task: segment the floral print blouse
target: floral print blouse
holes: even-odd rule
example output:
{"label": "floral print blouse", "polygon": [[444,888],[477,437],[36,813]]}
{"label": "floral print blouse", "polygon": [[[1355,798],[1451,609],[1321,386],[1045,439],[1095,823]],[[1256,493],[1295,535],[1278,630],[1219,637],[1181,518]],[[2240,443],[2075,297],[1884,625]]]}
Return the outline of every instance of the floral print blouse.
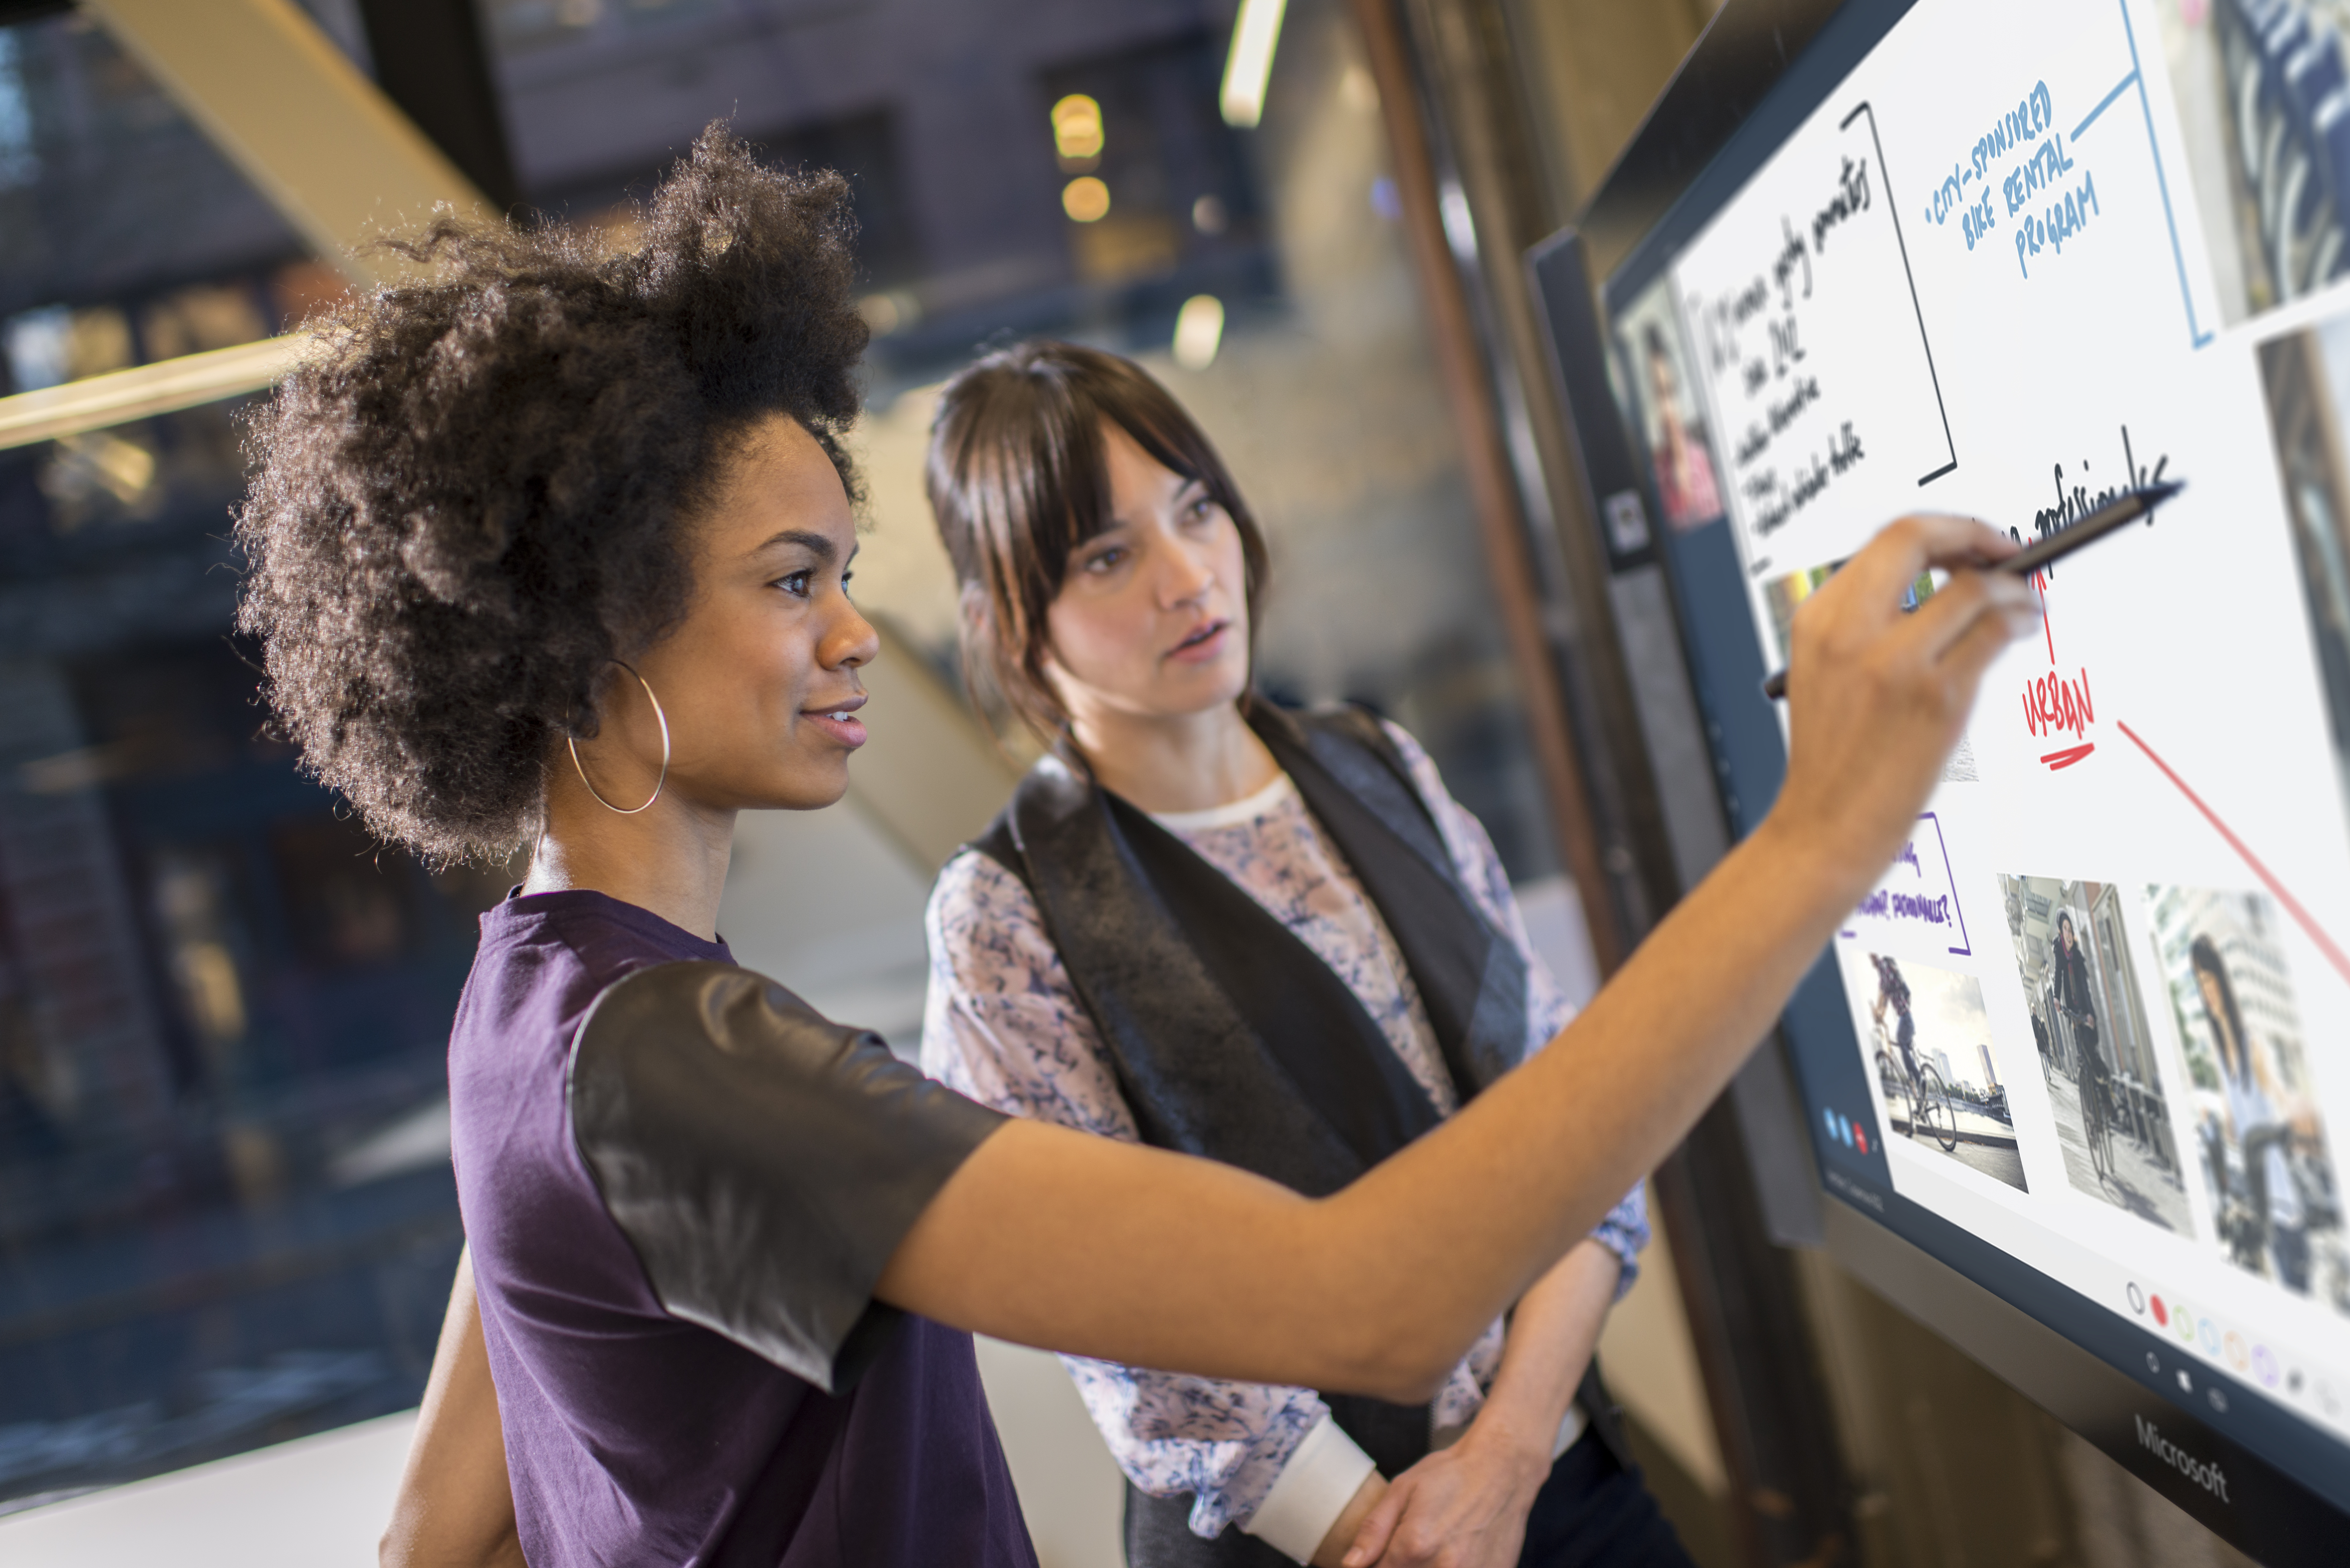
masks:
{"label": "floral print blouse", "polygon": [[[1096,1027],[1067,977],[1026,886],[989,857],[965,849],[943,868],[926,911],[931,967],[922,1043],[924,1070],[959,1091],[1002,1111],[1132,1142],[1139,1138]],[[1347,981],[1443,1116],[1459,1104],[1412,975],[1379,914],[1284,774],[1251,798],[1206,812],[1157,815],[1157,820],[1259,901]],[[1192,1493],[1191,1529],[1203,1536],[1248,1523],[1327,1407],[1310,1389],[1225,1382],[1067,1355],[1063,1358],[1119,1467],[1139,1488],[1156,1496]],[[1473,904],[1524,953],[1528,971],[1527,1051],[1540,1049],[1575,1012],[1531,947],[1502,865],[1482,825],[1449,795],[1427,753],[1399,728],[1388,724]],[[1432,1404],[1437,1429],[1464,1427],[1478,1412],[1501,1361],[1505,1324],[1497,1319],[1451,1373]],[[1620,1292],[1631,1284],[1648,1231],[1643,1191],[1636,1186],[1593,1232],[1622,1260]]]}

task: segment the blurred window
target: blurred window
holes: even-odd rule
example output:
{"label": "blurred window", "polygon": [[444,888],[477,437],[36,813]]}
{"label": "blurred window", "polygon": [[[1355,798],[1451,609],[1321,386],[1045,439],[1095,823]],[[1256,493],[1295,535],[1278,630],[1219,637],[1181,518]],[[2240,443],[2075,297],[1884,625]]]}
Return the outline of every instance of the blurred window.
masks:
{"label": "blurred window", "polygon": [[[407,857],[380,853],[262,730],[248,649],[230,640],[236,579],[224,537],[243,483],[236,400],[0,451],[0,1511],[205,1459],[414,1403],[461,1240],[445,1149],[445,1030],[488,886],[430,878]],[[0,28],[0,392],[27,390],[282,333],[344,286],[104,31],[71,13]]]}
{"label": "blurred window", "polygon": [[[506,867],[439,874],[377,846],[266,732],[248,649],[231,637],[236,575],[224,539],[243,481],[236,400],[0,452],[0,1508],[193,1462],[413,1403],[429,1362],[460,1236],[447,1157],[445,1035],[481,909],[505,892]],[[840,169],[856,197],[865,312],[876,333],[859,445],[872,495],[859,601],[943,668],[953,661],[956,593],[920,493],[921,454],[939,382],[982,348],[1037,333],[1132,354],[1169,384],[1218,442],[1267,531],[1275,568],[1260,643],[1262,684],[1285,701],[1363,700],[1416,732],[1522,881],[1555,870],[1459,456],[1418,308],[1372,84],[1343,0],[1291,0],[1258,124],[1230,126],[1217,102],[1234,9],[1227,0],[1118,0],[1043,8],[1027,0],[480,0],[515,164],[530,208],[614,226],[709,119],[726,116],[779,165]],[[0,393],[284,333],[343,286],[102,30],[74,14],[0,28]],[[858,981],[859,1015],[919,1016],[919,921],[807,963]],[[352,0],[307,0],[334,39],[359,53]],[[729,930],[744,952],[767,950],[766,932]]]}

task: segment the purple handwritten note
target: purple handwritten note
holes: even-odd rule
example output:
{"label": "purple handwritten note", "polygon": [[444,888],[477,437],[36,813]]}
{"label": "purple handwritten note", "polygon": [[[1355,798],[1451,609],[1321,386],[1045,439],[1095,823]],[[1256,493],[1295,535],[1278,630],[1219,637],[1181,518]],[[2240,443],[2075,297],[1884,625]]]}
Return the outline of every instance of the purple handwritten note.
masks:
{"label": "purple handwritten note", "polygon": [[1971,957],[1971,950],[1937,812],[1920,815],[1918,830],[1898,853],[1883,881],[1855,909],[1841,935],[1855,938],[1864,929],[1908,935],[1913,940],[1921,935],[1946,944],[1948,953]]}

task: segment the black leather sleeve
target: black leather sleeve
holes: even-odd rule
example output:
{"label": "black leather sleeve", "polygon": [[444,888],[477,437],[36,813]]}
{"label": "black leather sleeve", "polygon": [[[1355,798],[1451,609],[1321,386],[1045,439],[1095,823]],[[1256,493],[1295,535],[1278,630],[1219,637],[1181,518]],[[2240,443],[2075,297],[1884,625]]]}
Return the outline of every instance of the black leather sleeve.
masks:
{"label": "black leather sleeve", "polygon": [[610,1214],[631,1244],[663,1306],[677,1317],[710,1328],[829,1393],[847,1387],[888,1338],[899,1315],[870,1296],[881,1271],[911,1224],[966,1157],[1006,1118],[942,1087],[894,1057],[878,1035],[829,1023],[781,986],[735,966],[681,961],[639,971],[603,991],[578,1028],[566,1088],[572,1136]]}

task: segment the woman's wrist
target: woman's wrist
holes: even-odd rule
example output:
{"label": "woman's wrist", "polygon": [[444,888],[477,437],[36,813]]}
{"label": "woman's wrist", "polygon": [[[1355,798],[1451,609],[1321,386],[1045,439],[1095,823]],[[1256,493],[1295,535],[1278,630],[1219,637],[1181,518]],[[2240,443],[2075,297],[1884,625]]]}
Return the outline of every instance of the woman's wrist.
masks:
{"label": "woman's wrist", "polygon": [[1763,878],[1781,892],[1782,909],[1814,909],[1829,920],[1839,919],[1864,898],[1883,872],[1896,846],[1887,849],[1881,858],[1856,844],[1849,829],[1804,813],[1773,809],[1734,853],[1752,859]]}
{"label": "woman's wrist", "polygon": [[1515,1472],[1521,1484],[1536,1490],[1549,1472],[1564,1412],[1545,1422],[1538,1412],[1519,1409],[1491,1399],[1461,1437],[1457,1445],[1467,1456]]}

